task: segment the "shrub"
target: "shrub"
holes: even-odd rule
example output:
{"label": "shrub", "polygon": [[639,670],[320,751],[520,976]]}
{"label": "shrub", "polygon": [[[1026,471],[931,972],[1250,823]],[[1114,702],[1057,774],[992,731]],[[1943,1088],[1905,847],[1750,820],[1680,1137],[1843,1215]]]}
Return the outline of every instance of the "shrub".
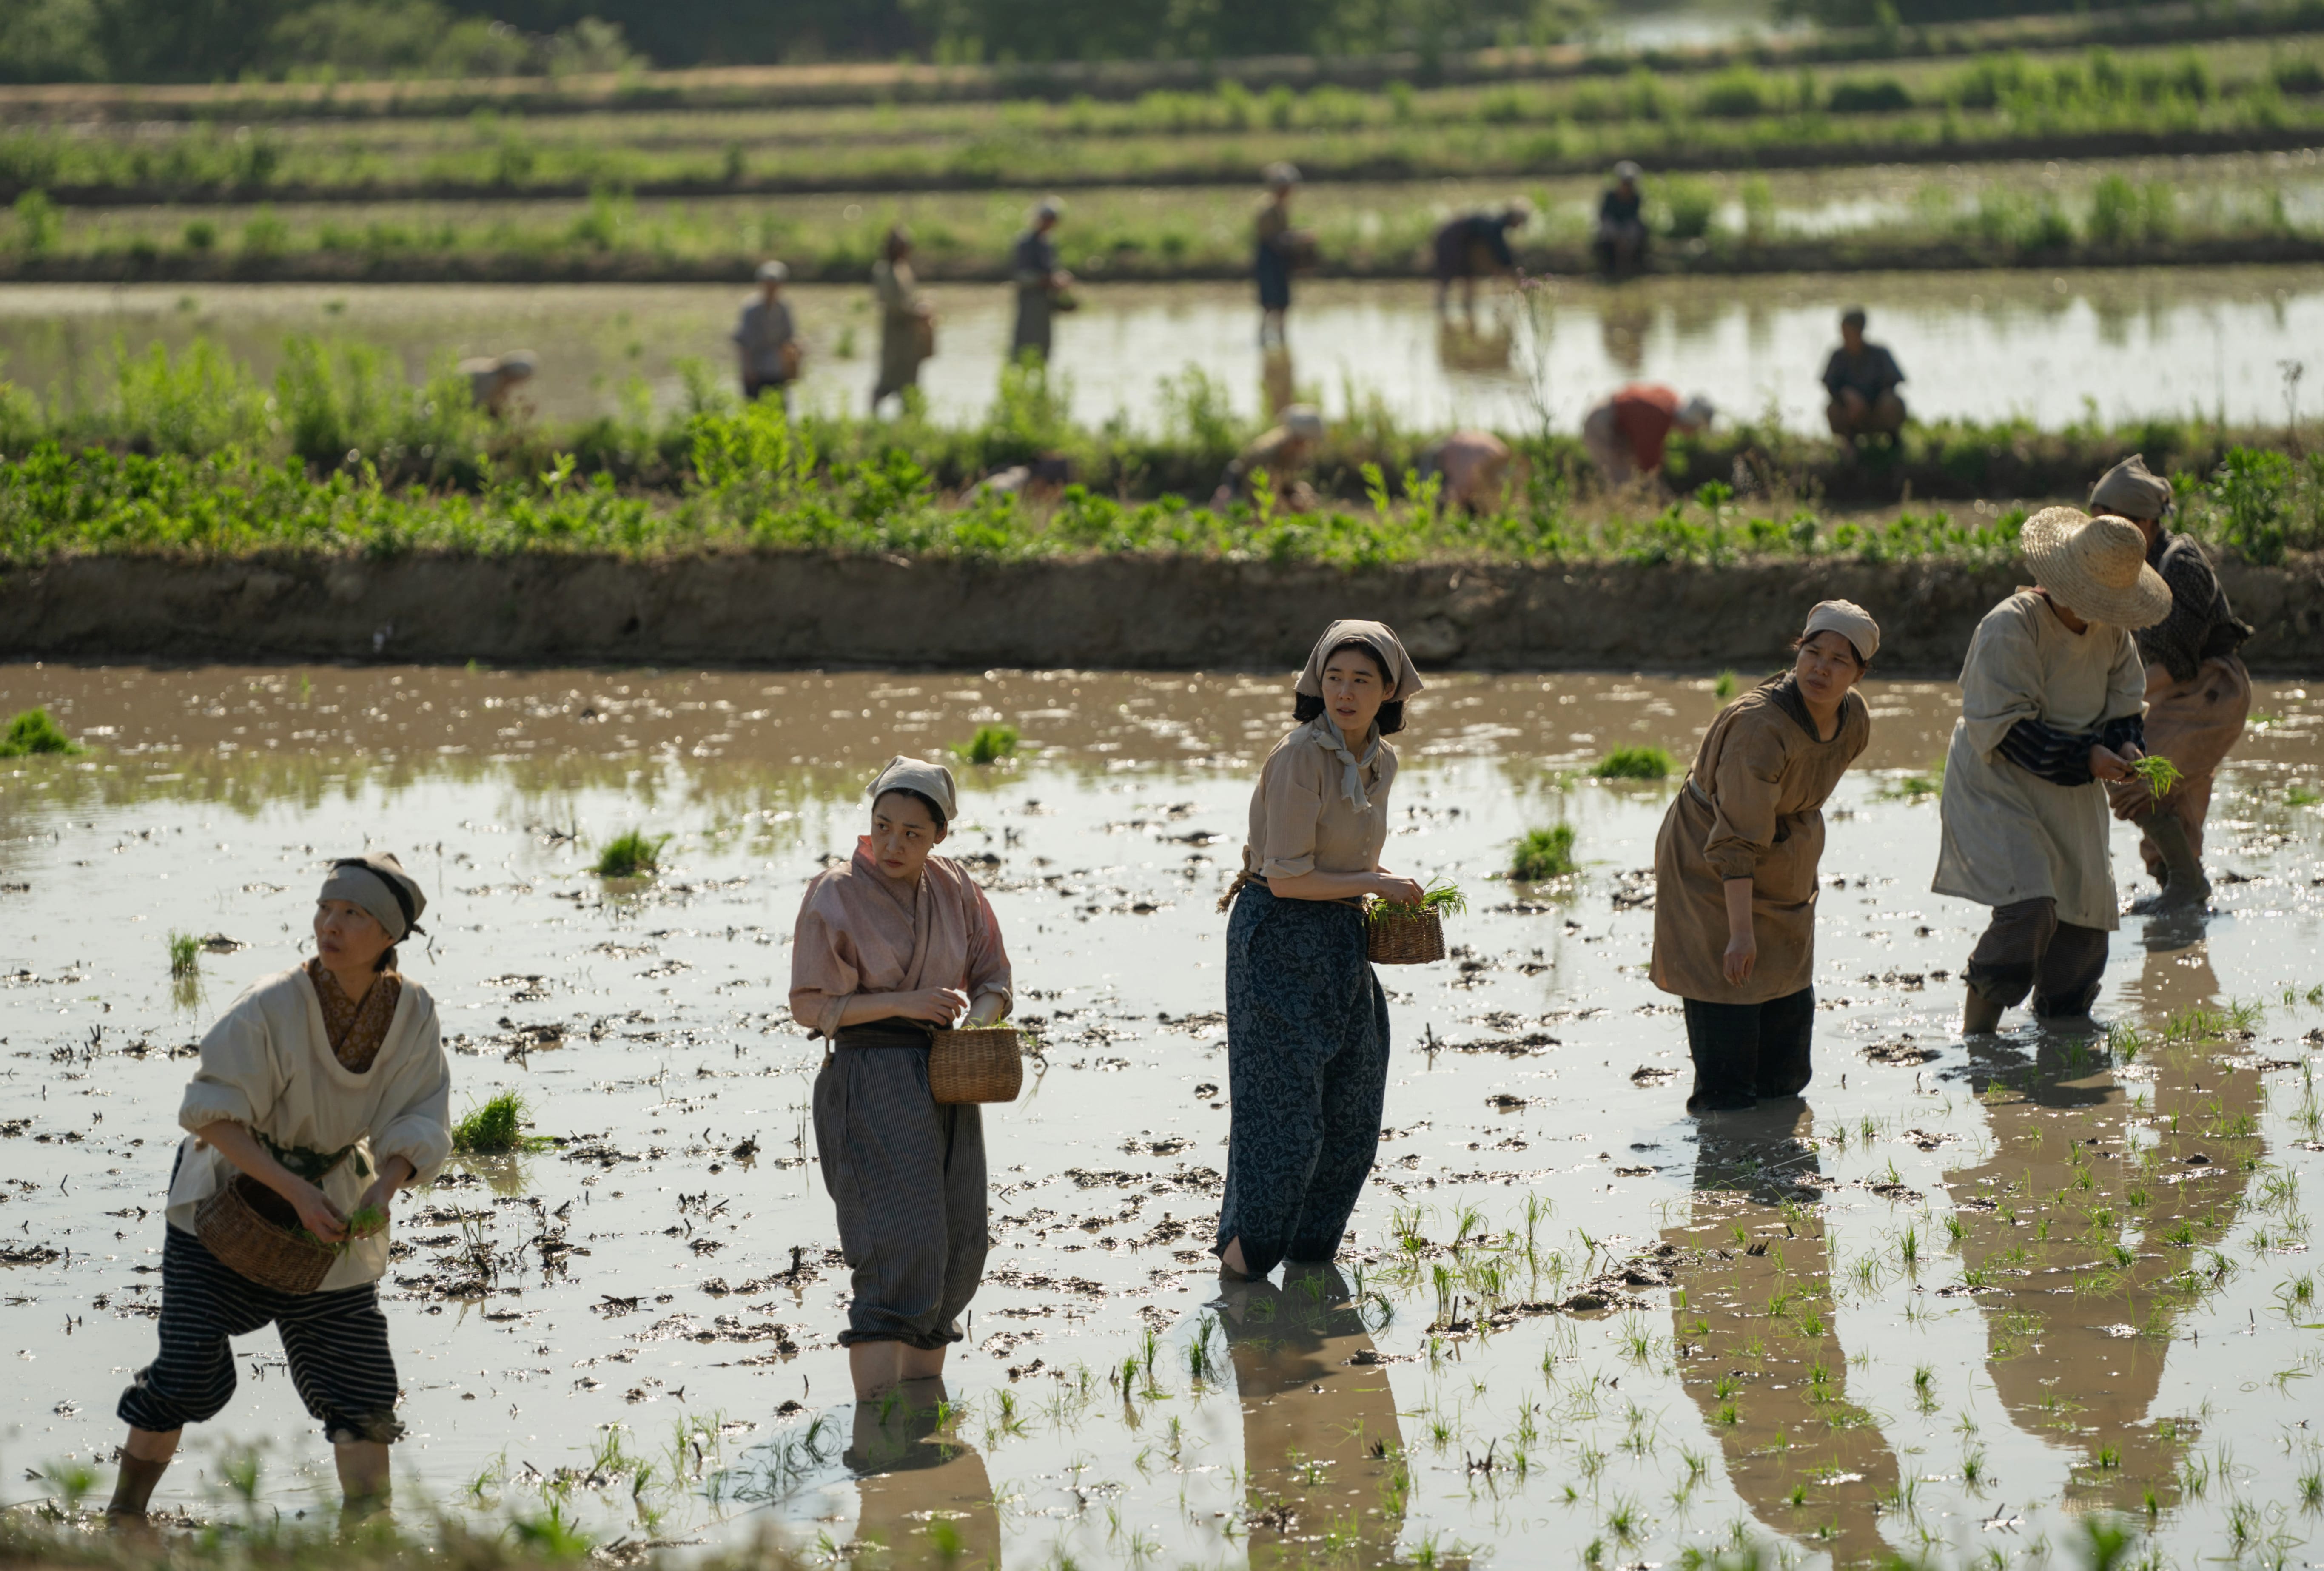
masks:
{"label": "shrub", "polygon": [[969,742],[953,744],[951,750],[957,756],[973,764],[988,765],[1014,755],[1020,740],[1019,728],[1003,723],[986,723],[980,726]]}
{"label": "shrub", "polygon": [[61,729],[44,708],[37,707],[15,714],[4,737],[0,737],[0,758],[23,757],[39,754],[69,755],[80,753],[83,749]]}
{"label": "shrub", "polygon": [[1702,181],[1686,179],[1673,179],[1665,184],[1663,196],[1665,207],[1665,231],[1670,238],[1682,241],[1703,238],[1709,234],[1718,213],[1720,199],[1716,188]]}
{"label": "shrub", "polygon": [[595,869],[598,876],[607,877],[640,877],[658,870],[659,852],[672,836],[650,837],[640,831],[632,830],[615,838],[603,848]]}
{"label": "shrub", "polygon": [[1570,823],[1561,823],[1549,828],[1530,830],[1515,845],[1510,877],[1522,882],[1537,882],[1570,874],[1578,868],[1572,856],[1575,831]]}
{"label": "shrub", "polygon": [[2270,565],[2281,560],[2287,545],[2287,504],[2294,479],[2293,463],[2287,454],[2240,446],[2230,449],[2211,479],[2208,492],[2220,519],[2220,537],[2257,565]]}
{"label": "shrub", "polygon": [[42,257],[55,250],[61,240],[62,222],[59,209],[43,190],[35,188],[23,191],[16,199],[13,207],[18,249],[28,258]]}
{"label": "shrub", "polygon": [[1740,680],[1738,673],[1730,668],[1721,671],[1715,679],[1713,688],[1715,697],[1724,703],[1733,698],[1739,687]]}
{"label": "shrub", "polygon": [[1668,751],[1658,746],[1646,745],[1618,748],[1600,759],[1591,771],[1593,777],[1604,779],[1665,779],[1675,768],[1675,761]]}
{"label": "shrub", "polygon": [[1833,84],[1826,105],[1835,114],[1893,113],[1912,109],[1915,103],[1909,90],[1895,78],[1846,80]]}

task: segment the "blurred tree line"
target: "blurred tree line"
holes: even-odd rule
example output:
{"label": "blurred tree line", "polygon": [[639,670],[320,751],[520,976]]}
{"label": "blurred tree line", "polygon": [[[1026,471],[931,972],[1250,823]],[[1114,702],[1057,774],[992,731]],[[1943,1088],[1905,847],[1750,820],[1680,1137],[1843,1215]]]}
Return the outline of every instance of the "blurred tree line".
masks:
{"label": "blurred tree line", "polygon": [[908,58],[959,62],[1114,59],[1207,59],[1276,53],[1355,53],[1390,49],[1449,50],[1562,40],[1586,21],[1593,0],[1274,0],[1257,5],[1228,0],[0,0],[0,81],[211,81],[335,72],[342,78],[550,74],[627,68]]}

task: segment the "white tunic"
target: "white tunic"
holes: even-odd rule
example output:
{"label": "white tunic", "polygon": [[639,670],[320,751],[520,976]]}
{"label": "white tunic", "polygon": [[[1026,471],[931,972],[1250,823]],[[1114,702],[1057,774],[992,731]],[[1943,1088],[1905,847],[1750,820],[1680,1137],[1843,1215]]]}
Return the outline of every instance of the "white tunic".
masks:
{"label": "white tunic", "polygon": [[2019,720],[2031,718],[2069,733],[2095,733],[2108,721],[2142,712],[2145,672],[2130,632],[2095,622],[2079,636],[2069,630],[2043,596],[2023,589],[1987,614],[1977,629],[1960,678],[1963,709],[1948,752],[1941,809],[1942,841],[1932,890],[1994,906],[2045,897],[2054,899],[2061,923],[2109,932],[2119,926],[2108,844],[2108,801],[2102,784],[2064,786],[2042,778],[1999,756],[1999,743]]}
{"label": "white tunic", "polygon": [[[179,1122],[188,1130],[166,1208],[169,1224],[192,1233],[198,1205],[225,1186],[239,1171],[198,1134],[220,1119],[240,1122],[284,1147],[302,1147],[327,1153],[354,1144],[366,1171],[375,1177],[380,1160],[400,1153],[412,1163],[418,1184],[431,1181],[450,1153],[449,1073],[433,1001],[408,977],[384,1042],[368,1071],[357,1075],[341,1065],[331,1049],[319,999],[304,969],[295,969],[254,983],[212,1027],[200,1044],[200,1066],[184,1094]],[[380,1278],[388,1263],[389,1233],[383,1230],[356,1241],[324,1277],[321,1291],[355,1287]],[[369,1182],[353,1155],[329,1172],[319,1188],[343,1215],[351,1212]]]}

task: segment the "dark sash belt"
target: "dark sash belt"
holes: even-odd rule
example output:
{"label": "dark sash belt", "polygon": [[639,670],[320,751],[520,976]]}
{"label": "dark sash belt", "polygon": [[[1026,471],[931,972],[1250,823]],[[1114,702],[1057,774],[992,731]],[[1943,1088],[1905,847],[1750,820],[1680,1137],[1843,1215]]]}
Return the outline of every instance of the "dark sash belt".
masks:
{"label": "dark sash belt", "polygon": [[931,1029],[925,1024],[899,1018],[890,1018],[842,1027],[835,1039],[836,1047],[854,1049],[895,1048],[927,1050],[931,1044]]}

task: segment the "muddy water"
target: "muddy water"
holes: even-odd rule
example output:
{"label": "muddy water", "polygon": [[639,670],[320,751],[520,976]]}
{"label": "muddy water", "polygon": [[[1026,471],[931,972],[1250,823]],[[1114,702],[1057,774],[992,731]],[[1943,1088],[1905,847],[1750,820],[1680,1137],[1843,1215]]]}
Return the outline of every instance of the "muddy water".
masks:
{"label": "muddy water", "polygon": [[[1297,394],[1337,415],[1376,403],[1411,426],[1470,421],[1523,429],[1541,418],[1572,431],[1589,405],[1621,381],[1646,377],[1706,392],[1725,409],[1820,429],[1822,396],[1818,379],[1842,304],[1863,303],[1909,375],[1905,396],[1923,418],[2130,420],[2196,412],[2260,423],[2284,418],[2283,363],[2324,336],[2324,269],[2259,268],[2030,274],[1997,272],[1652,280],[1615,290],[1572,280],[1553,287],[1530,316],[1508,295],[1489,296],[1476,322],[1440,323],[1427,284],[1316,282],[1300,286],[1286,362],[1262,362],[1246,289],[1228,285],[1091,285],[1079,314],[1059,321],[1056,364],[1080,419],[1167,424],[1166,381],[1200,369],[1248,416]],[[617,411],[630,388],[664,412],[684,405],[688,359],[726,385],[736,290],[703,286],[284,286],[0,287],[0,373],[66,403],[107,397],[115,341],[134,351],[210,335],[271,378],[289,334],[345,336],[394,346],[413,375],[452,358],[527,346],[542,358],[530,397],[540,413],[567,421]],[[922,373],[933,411],[946,421],[976,420],[991,403],[1010,330],[1007,291],[989,285],[934,288],[942,351]],[[802,398],[820,409],[858,409],[876,373],[877,329],[865,290],[803,285],[791,292],[809,352]]]}
{"label": "muddy water", "polygon": [[[1204,1263],[1228,1124],[1216,896],[1234,856],[1251,768],[1283,721],[1278,676],[13,668],[0,669],[0,713],[43,702],[95,751],[0,766],[1,1339],[16,1372],[0,1402],[10,1500],[48,1493],[24,1471],[105,1464],[121,1383],[151,1354],[162,1196],[188,1043],[246,983],[295,961],[321,859],[364,842],[397,849],[430,891],[433,950],[406,951],[451,1034],[458,1104],[518,1089],[552,1149],[465,1162],[401,1210],[386,1300],[414,1438],[398,1450],[398,1497],[490,1518],[559,1509],[605,1539],[718,1543],[773,1525],[802,1543],[897,1545],[887,1564],[1388,1559],[1460,1550],[1505,1564],[1660,1562],[1743,1535],[1843,1562],[1928,1544],[1954,1560],[2063,1544],[2090,1504],[2125,1509],[2179,1562],[2313,1537],[2301,1483],[2319,1466],[2310,1381],[2324,1366],[2307,1218],[2321,1171],[2313,1076],[2324,1023],[2324,693],[2273,684],[2214,812],[2217,915],[2170,931],[2126,921],[2100,1004],[2110,1038],[2009,1033],[1969,1048],[1949,1027],[1978,910],[1926,894],[1937,814],[1901,784],[1940,752],[1954,700],[1943,684],[1877,684],[1874,749],[1834,804],[1820,953],[1817,1079],[1800,1107],[1711,1123],[1687,1118],[1679,1022],[1647,982],[1651,844],[1666,789],[1568,778],[1618,741],[1688,749],[1717,703],[1707,680],[1446,676],[1414,704],[1388,862],[1469,888],[1451,962],[1386,971],[1397,1049],[1378,1170],[1336,1270],[1224,1291]],[[836,1346],[845,1287],[804,1110],[817,1054],[784,1014],[788,932],[801,883],[857,832],[859,782],[893,751],[934,749],[993,718],[1021,726],[1030,755],[969,776],[954,853],[975,859],[1016,956],[1021,1014],[1043,1046],[1018,1104],[988,1111],[995,1249],[941,1417],[853,1411]],[[269,1334],[239,1344],[240,1392],[163,1492],[192,1516],[232,1512],[217,1483],[226,1446],[262,1447],[259,1509],[316,1507],[329,1471]],[[1517,832],[1563,818],[1575,826],[1582,874],[1537,888],[1494,878]],[[623,886],[592,877],[586,849],[631,826],[673,835],[659,877]],[[189,981],[168,975],[171,932],[217,936]],[[2190,1009],[2261,1008],[2189,1028]]]}

